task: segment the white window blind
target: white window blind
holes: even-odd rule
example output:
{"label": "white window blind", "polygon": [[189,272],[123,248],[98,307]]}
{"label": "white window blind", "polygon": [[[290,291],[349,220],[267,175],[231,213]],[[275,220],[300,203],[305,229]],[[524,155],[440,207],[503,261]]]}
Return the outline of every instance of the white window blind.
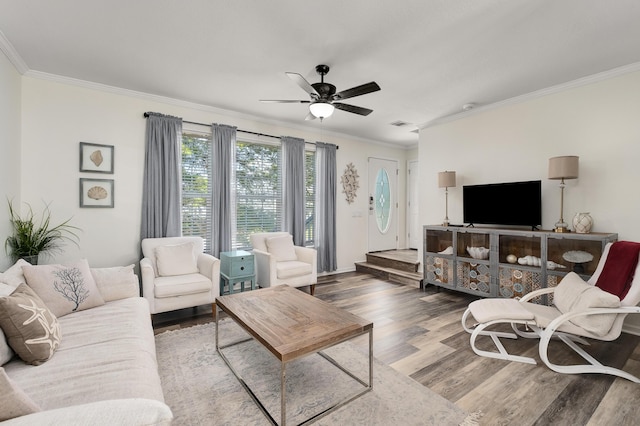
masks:
{"label": "white window blind", "polygon": [[314,246],[315,238],[315,151],[305,151],[305,246],[311,247]]}
{"label": "white window blind", "polygon": [[211,135],[192,133],[183,133],[182,144],[182,231],[184,236],[201,236],[205,241],[205,252],[211,253],[211,212],[212,208],[211,197],[211,188],[212,166],[210,154]]}
{"label": "white window blind", "polygon": [[271,232],[281,230],[282,219],[281,150],[279,144],[265,144],[242,141],[237,141],[236,148],[235,193],[236,201],[236,230],[232,244],[234,249],[251,248],[249,237],[252,233],[261,232]]}

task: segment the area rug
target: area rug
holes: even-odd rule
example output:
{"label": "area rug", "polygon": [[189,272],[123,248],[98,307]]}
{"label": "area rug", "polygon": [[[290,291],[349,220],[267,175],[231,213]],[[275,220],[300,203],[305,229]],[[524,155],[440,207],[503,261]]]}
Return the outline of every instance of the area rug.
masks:
{"label": "area rug", "polygon": [[[174,425],[266,425],[270,423],[217,353],[215,347],[215,325],[211,323],[162,333],[156,336],[156,350],[165,399],[174,414]],[[458,407],[411,379],[397,372],[374,358],[374,389],[317,421],[315,425],[444,425],[475,424],[474,419]],[[287,424],[297,424],[364,387],[319,355],[311,355],[287,364],[286,372],[287,382]],[[280,365],[274,356],[254,340],[224,350],[225,355],[275,419],[280,420]],[[353,344],[346,342],[329,349],[325,352],[366,382],[368,375],[368,355]],[[246,333],[230,319],[220,320],[220,334],[221,344],[240,340]]]}

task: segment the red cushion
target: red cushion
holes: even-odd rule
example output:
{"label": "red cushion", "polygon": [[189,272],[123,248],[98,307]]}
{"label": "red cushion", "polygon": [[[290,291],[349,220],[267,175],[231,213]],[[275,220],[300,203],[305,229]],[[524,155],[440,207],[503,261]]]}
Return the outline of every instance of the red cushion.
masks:
{"label": "red cushion", "polygon": [[601,289],[617,296],[623,300],[630,288],[638,261],[638,257],[640,253],[640,243],[624,241],[612,243],[605,264],[596,284]]}

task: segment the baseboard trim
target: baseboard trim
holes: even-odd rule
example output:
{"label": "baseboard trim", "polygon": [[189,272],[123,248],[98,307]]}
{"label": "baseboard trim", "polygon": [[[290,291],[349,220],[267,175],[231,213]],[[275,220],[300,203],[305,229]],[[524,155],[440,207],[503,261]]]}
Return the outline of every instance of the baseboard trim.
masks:
{"label": "baseboard trim", "polygon": [[636,324],[625,324],[624,326],[623,324],[622,332],[638,336],[640,336],[640,325]]}

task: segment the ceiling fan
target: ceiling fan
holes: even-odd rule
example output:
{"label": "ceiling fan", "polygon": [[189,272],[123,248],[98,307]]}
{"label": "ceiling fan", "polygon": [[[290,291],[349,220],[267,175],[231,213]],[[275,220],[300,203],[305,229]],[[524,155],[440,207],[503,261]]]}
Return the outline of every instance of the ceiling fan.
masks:
{"label": "ceiling fan", "polygon": [[336,93],[336,86],[324,82],[324,77],[330,70],[329,66],[325,65],[317,65],[315,69],[317,73],[321,76],[321,82],[310,84],[303,76],[297,73],[288,72],[285,74],[310,95],[311,100],[261,100],[261,102],[284,103],[309,103],[309,112],[305,120],[311,120],[317,118],[323,119],[332,115],[335,108],[364,116],[370,114],[373,110],[339,102],[339,101],[381,90],[379,86],[376,82],[371,82],[345,90]]}

